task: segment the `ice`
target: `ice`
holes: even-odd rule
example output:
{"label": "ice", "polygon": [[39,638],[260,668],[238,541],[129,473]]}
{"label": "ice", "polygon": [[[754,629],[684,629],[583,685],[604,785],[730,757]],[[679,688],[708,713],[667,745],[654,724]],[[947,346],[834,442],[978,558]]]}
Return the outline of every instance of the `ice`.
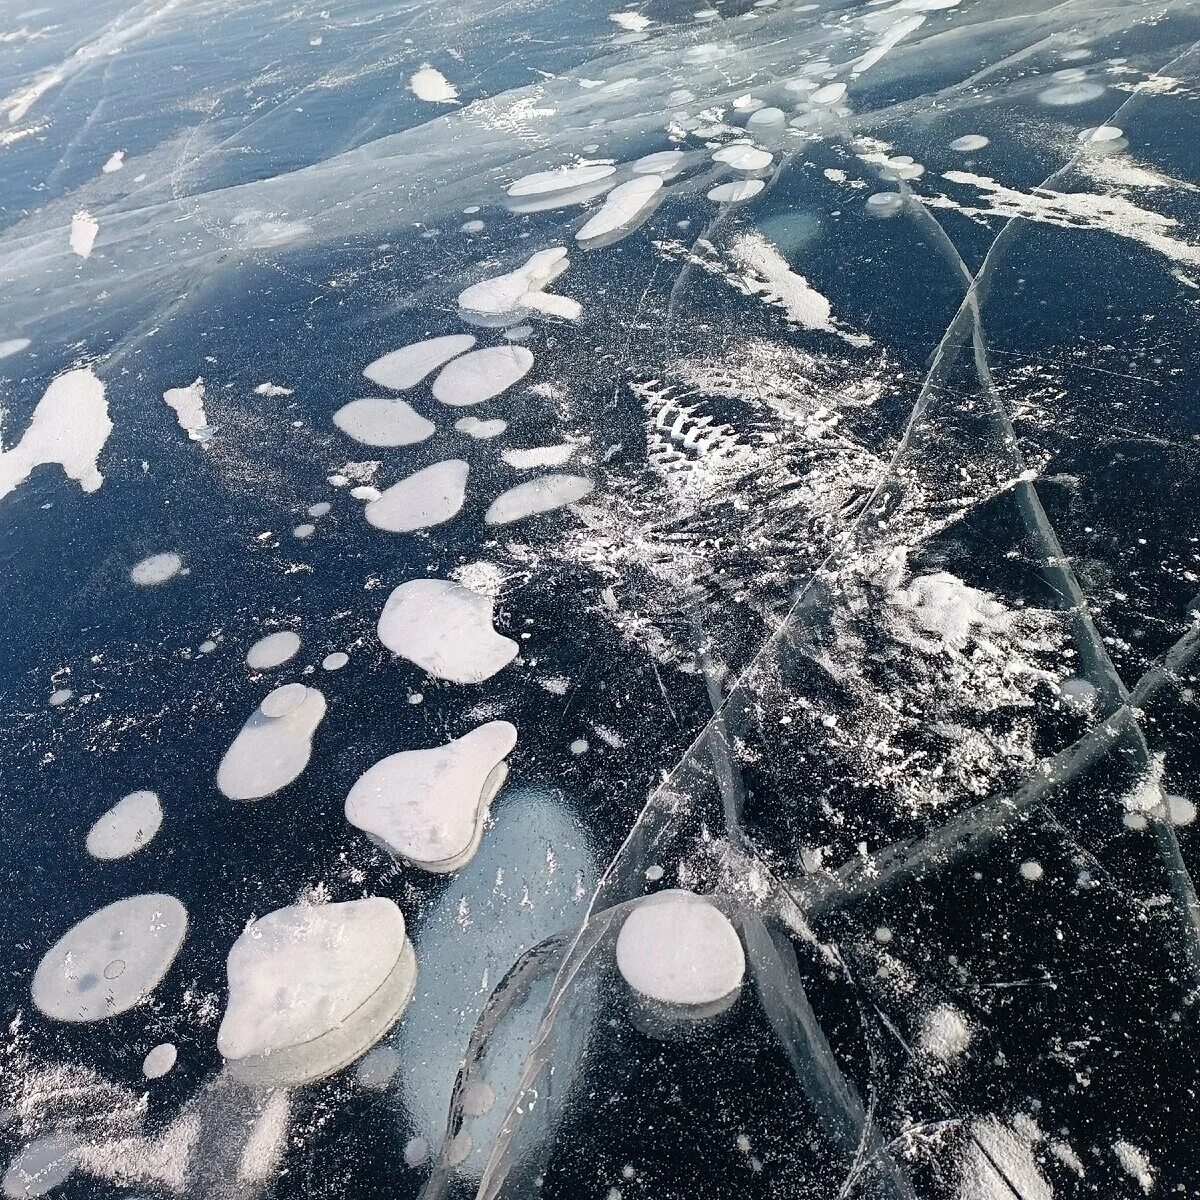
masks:
{"label": "ice", "polygon": [[507,194],[513,197],[534,196],[573,189],[599,181],[616,173],[616,167],[610,163],[587,163],[545,171],[536,172],[522,177],[508,187]]}
{"label": "ice", "polygon": [[509,466],[521,471],[562,465],[569,461],[578,449],[577,445],[570,443],[530,448],[509,448],[501,451],[501,458]]}
{"label": "ice", "polygon": [[320,501],[309,506],[307,510],[307,515],[312,518],[317,519],[323,517],[329,513],[332,507],[330,503],[325,501]]}
{"label": "ice", "polygon": [[6,1169],[2,1184],[5,1196],[15,1200],[47,1194],[69,1178],[77,1167],[79,1145],[78,1140],[66,1132],[54,1132],[38,1138],[21,1149]]}
{"label": "ice", "polygon": [[547,292],[547,288],[570,266],[566,248],[556,246],[534,253],[524,265],[508,273],[481,281],[466,288],[458,295],[459,315],[478,325],[500,327],[522,321],[535,312],[576,321],[582,316],[582,306],[575,300]]}
{"label": "ice", "polygon": [[1148,1195],[1154,1190],[1155,1178],[1154,1172],[1144,1151],[1132,1143],[1125,1140],[1119,1140],[1113,1143],[1112,1149],[1125,1173],[1137,1183],[1144,1194]]}
{"label": "ice", "polygon": [[163,393],[163,398],[167,405],[175,410],[179,424],[188,434],[189,439],[203,443],[209,440],[213,433],[204,409],[205,387],[203,378],[198,378],[191,384],[184,387],[169,389]]}
{"label": "ice", "polygon": [[959,1200],[1012,1200],[1014,1194],[1024,1200],[1053,1200],[1053,1188],[1042,1174],[1037,1156],[1029,1140],[994,1116],[974,1122],[962,1165]]}
{"label": "ice", "polygon": [[420,530],[446,522],[459,512],[465,502],[468,465],[464,459],[450,459],[422,469],[391,486],[366,506],[365,515],[368,522],[377,528],[398,533]]}
{"label": "ice", "polygon": [[266,635],[255,642],[247,652],[245,661],[247,666],[254,671],[268,670],[279,666],[291,660],[298,652],[301,646],[301,639],[294,631],[283,630]]}
{"label": "ice", "polygon": [[638,33],[643,32],[652,22],[641,13],[631,11],[609,13],[609,20],[613,21],[629,32]]}
{"label": "ice", "polygon": [[172,1070],[177,1060],[177,1047],[172,1043],[167,1042],[157,1045],[148,1052],[144,1059],[142,1069],[144,1077],[148,1079],[156,1079],[164,1076]]}
{"label": "ice", "polygon": [[48,704],[52,707],[61,707],[67,704],[74,696],[74,690],[67,688],[53,690],[48,700]]}
{"label": "ice", "polygon": [[435,370],[456,356],[474,348],[477,339],[468,333],[437,337],[409,345],[388,353],[375,360],[364,369],[363,374],[370,381],[395,390],[407,390],[417,385]]}
{"label": "ice", "polygon": [[430,1150],[428,1142],[422,1137],[414,1137],[407,1142],[403,1151],[405,1163],[411,1168],[415,1168],[421,1165],[429,1158]]}
{"label": "ice", "polygon": [[115,901],[79,922],[65,934],[43,955],[32,980],[32,998],[39,1011],[53,1019],[66,1022],[92,1022],[115,1016],[139,1004],[153,991],[172,965],[186,935],[188,920],[184,906],[172,896],[150,893]]}
{"label": "ice", "polygon": [[904,207],[905,201],[904,196],[896,192],[878,192],[871,195],[867,198],[866,205],[870,215],[886,218],[898,215]]}
{"label": "ice", "polygon": [[450,83],[442,73],[429,64],[425,64],[410,77],[409,87],[415,96],[422,101],[434,103],[458,103],[458,89]]}
{"label": "ice", "polygon": [[251,921],[228,953],[229,997],[217,1037],[218,1048],[235,1078],[261,1086],[296,1086],[338,1071],[359,1057],[396,1022],[411,998],[418,970],[401,911],[389,898],[371,897],[342,903],[288,906]]}
{"label": "ice", "polygon": [[305,540],[311,537],[315,532],[315,525],[308,523],[303,523],[294,527],[292,532],[294,537],[301,540]]}
{"label": "ice", "polygon": [[335,671],[340,670],[348,664],[349,660],[349,656],[345,652],[337,651],[326,656],[322,661],[322,667],[328,671]]}
{"label": "ice", "polygon": [[1054,107],[1068,107],[1089,103],[1104,94],[1105,88],[1103,84],[1096,82],[1076,81],[1069,81],[1056,84],[1038,93],[1038,99],[1042,104]]}
{"label": "ice", "polygon": [[0,449],[0,499],[26,481],[36,467],[47,464],[59,464],[68,478],[78,483],[85,493],[96,492],[104,481],[98,466],[99,456],[113,428],[105,398],[105,387],[90,368],[79,368],[57,376],[45,390],[20,441],[8,450]]}
{"label": "ice", "polygon": [[478,847],[490,804],[508,775],[504,760],[516,745],[517,729],[508,722],[492,720],[444,746],[399,752],[380,760],[359,777],[346,799],[345,811],[348,822],[380,839],[398,856],[429,872],[442,873],[456,871],[471,859]]}
{"label": "ice", "polygon": [[762,170],[770,165],[773,160],[772,154],[748,144],[740,143],[719,149],[712,154],[712,159],[738,170],[753,172]]}
{"label": "ice", "polygon": [[769,128],[782,125],[786,119],[786,114],[779,108],[768,106],[759,109],[751,114],[747,121],[748,128]]}
{"label": "ice", "polygon": [[254,389],[254,394],[270,397],[283,397],[293,395],[293,390],[273,383],[269,381],[257,385]]}
{"label": "ice", "polygon": [[645,175],[618,185],[609,192],[601,209],[575,233],[576,241],[583,243],[606,237],[620,231],[625,230],[646,213],[663,186],[663,180],[657,175]]}
{"label": "ice", "polygon": [[0,360],[16,354],[29,347],[31,343],[30,339],[26,338],[0,339]]}
{"label": "ice", "polygon": [[636,160],[629,165],[630,170],[634,175],[653,174],[666,178],[676,174],[682,167],[686,157],[685,152],[678,150],[668,150],[648,154]]}
{"label": "ice", "polygon": [[151,791],[143,790],[127,794],[93,824],[86,837],[86,850],[92,857],[102,860],[115,860],[130,856],[151,842],[162,825],[163,813],[157,794]]}
{"label": "ice", "polygon": [[1102,125],[1082,130],[1079,135],[1079,141],[1089,143],[1109,143],[1124,139],[1123,131],[1120,127],[1109,125]]}
{"label": "ice", "polygon": [[707,192],[707,199],[719,203],[738,203],[752,198],[760,193],[765,186],[762,180],[750,179],[717,185]]}
{"label": "ice", "polygon": [[573,503],[588,495],[594,489],[594,483],[585,477],[567,474],[550,474],[518,484],[504,492],[492,503],[485,515],[485,523],[492,525],[507,524],[530,516],[548,512]]}
{"label": "ice", "polygon": [[767,286],[768,295],[784,308],[789,319],[807,329],[835,332],[830,302],[803,277],[794,271],[775,246],[759,233],[749,233],[738,236],[731,244],[731,253],[738,265],[764,281]]}
{"label": "ice", "polygon": [[390,593],[378,623],[378,635],[385,646],[397,655],[407,659],[431,675],[455,683],[480,683],[503,669],[518,653],[518,643],[495,632],[493,625],[493,600],[458,584],[438,579],[416,579],[400,585]]}
{"label": "ice", "polygon": [[686,890],[667,889],[643,899],[625,919],[616,943],[616,960],[621,976],[636,993],[665,1004],[701,1008],[723,1004],[740,990],[745,976],[746,956],[736,930],[725,915],[709,901]]}
{"label": "ice", "polygon": [[325,699],[321,691],[291,682],[268,694],[247,720],[222,758],[217,775],[217,785],[222,794],[233,800],[258,800],[278,792],[298,778],[308,764],[312,750],[312,738],[326,711]]}
{"label": "ice", "polygon": [[503,434],[507,428],[507,422],[501,419],[482,420],[473,416],[467,416],[456,421],[454,428],[460,432],[465,433],[477,440],[487,440]]}
{"label": "ice", "polygon": [[845,83],[836,82],[821,87],[810,94],[809,99],[812,104],[820,106],[830,106],[838,103],[845,97],[847,89]]}
{"label": "ice", "polygon": [[534,356],[527,348],[515,345],[507,345],[477,350],[465,355],[444,368],[434,382],[432,391],[435,398],[447,405],[457,407],[471,406],[496,397],[522,379],[533,368]]}
{"label": "ice", "polygon": [[948,144],[950,149],[959,152],[971,152],[985,148],[990,142],[987,137],[976,134],[968,134],[955,139]]}
{"label": "ice", "polygon": [[82,210],[74,214],[70,227],[69,244],[72,252],[82,258],[86,259],[90,257],[99,229],[99,223],[87,210]]}
{"label": "ice", "polygon": [[183,571],[183,560],[177,552],[168,551],[154,554],[142,559],[131,568],[129,577],[132,583],[141,587],[149,587],[158,586],[174,578]]}
{"label": "ice", "polygon": [[940,1063],[948,1063],[964,1054],[969,1047],[972,1039],[972,1028],[962,1013],[951,1005],[943,1004],[928,1013],[922,1023],[917,1044],[919,1050],[923,1055]]}
{"label": "ice", "polygon": [[384,1090],[390,1085],[400,1067],[401,1063],[398,1053],[391,1046],[378,1046],[366,1054],[359,1062],[355,1072],[356,1081],[360,1086],[369,1090]]}
{"label": "ice", "polygon": [[103,165],[102,172],[106,174],[114,173],[122,169],[124,165],[125,150],[118,150],[113,153]]}

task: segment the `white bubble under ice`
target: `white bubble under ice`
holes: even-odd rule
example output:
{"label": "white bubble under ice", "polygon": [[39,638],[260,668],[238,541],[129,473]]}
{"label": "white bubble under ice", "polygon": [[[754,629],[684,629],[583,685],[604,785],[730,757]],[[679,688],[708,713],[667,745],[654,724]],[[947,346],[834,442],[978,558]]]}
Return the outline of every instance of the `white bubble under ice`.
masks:
{"label": "white bubble under ice", "polygon": [[507,777],[506,757],[516,745],[517,729],[506,721],[491,721],[442,746],[398,752],[381,759],[361,775],[351,789],[344,804],[348,822],[383,841],[394,853],[424,870],[441,873],[460,869],[477,850],[490,803]]}
{"label": "white bubble under ice", "polygon": [[420,414],[406,401],[388,398],[362,398],[350,402],[337,410],[333,417],[334,424],[343,432],[362,444],[381,447],[398,447],[418,443],[430,437],[436,430],[436,426]]}
{"label": "white bubble under ice", "polygon": [[321,691],[292,682],[276,689],[267,695],[247,720],[222,758],[217,775],[218,788],[226,797],[236,800],[257,800],[271,795],[290,784],[303,772],[311,756],[312,738],[326,711],[325,701]]}
{"label": "white bubble under ice", "polygon": [[138,562],[130,571],[130,581],[138,586],[149,587],[161,585],[178,575],[183,570],[183,561],[179,554],[169,551],[153,554]]}
{"label": "white bubble under ice", "polygon": [[382,643],[395,654],[414,663],[429,674],[454,683],[479,683],[495,675],[517,656],[518,643],[497,633],[493,626],[493,600],[454,582],[436,579],[418,579],[401,584],[390,593],[376,628]]}
{"label": "white bubble under ice", "polygon": [[284,630],[269,634],[257,640],[248,650],[246,656],[246,664],[251,670],[260,671],[275,668],[291,660],[301,648],[301,639],[294,631]]}
{"label": "white bubble under ice", "polygon": [[376,528],[397,533],[410,532],[435,526],[451,519],[460,511],[465,501],[468,465],[464,459],[451,459],[431,465],[399,481],[369,503],[364,510],[367,521]]}
{"label": "white bubble under ice", "polygon": [[364,369],[363,375],[371,381],[394,390],[407,390],[417,385],[430,374],[452,358],[473,348],[477,338],[466,333],[432,338],[400,348],[375,360]]}
{"label": "white bubble under ice", "polygon": [[448,406],[459,407],[471,406],[496,397],[519,381],[533,368],[534,356],[525,346],[505,345],[471,352],[448,364],[440,373],[434,382],[432,391],[435,398]]}
{"label": "white bubble under ice", "polygon": [[86,851],[96,859],[108,861],[121,859],[130,856],[151,842],[161,827],[163,814],[158,796],[153,791],[141,790],[126,795],[99,818],[91,827],[86,838]]}
{"label": "white bubble under ice", "polygon": [[514,486],[497,497],[485,514],[485,523],[492,525],[506,524],[563,507],[584,498],[594,489],[593,481],[581,476],[566,474],[549,474]]}
{"label": "white bubble under ice", "polygon": [[693,1007],[709,1006],[722,1001],[740,989],[745,975],[745,956],[738,934],[726,916],[709,901],[689,891],[669,889],[655,893],[642,900],[625,919],[616,943],[617,968],[630,987],[643,996],[666,1004]]}
{"label": "white bubble under ice", "polygon": [[166,1042],[157,1045],[148,1052],[143,1061],[142,1071],[145,1078],[150,1079],[162,1078],[172,1070],[177,1060],[177,1047],[172,1043]]}
{"label": "white bubble under ice", "polygon": [[185,907],[173,896],[151,893],[121,899],[93,913],[66,932],[42,957],[32,981],[33,1004],[46,1016],[65,1022],[92,1022],[115,1016],[135,1006],[150,994],[170,968],[185,938],[188,922]]}

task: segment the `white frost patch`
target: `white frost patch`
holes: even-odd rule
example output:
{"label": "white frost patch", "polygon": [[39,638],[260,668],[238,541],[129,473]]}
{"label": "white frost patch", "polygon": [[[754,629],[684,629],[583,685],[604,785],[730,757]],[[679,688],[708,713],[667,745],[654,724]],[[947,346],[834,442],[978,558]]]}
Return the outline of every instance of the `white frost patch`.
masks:
{"label": "white frost patch", "polygon": [[575,235],[576,240],[582,243],[604,237],[629,228],[651,205],[663,186],[663,180],[657,175],[644,175],[619,185],[609,192],[601,209],[585,223]]}
{"label": "white frost patch", "polygon": [[383,447],[395,447],[414,444],[427,439],[436,431],[436,426],[418,413],[404,400],[386,398],[362,398],[346,404],[333,415],[333,422],[343,432],[362,444]]}
{"label": "white frost patch", "polygon": [[236,800],[257,800],[271,795],[290,784],[303,772],[311,756],[312,738],[326,711],[326,704],[321,691],[291,682],[269,693],[243,726],[222,759],[217,774],[218,789],[227,797]]}
{"label": "white frost patch", "polygon": [[616,945],[617,968],[628,985],[640,994],[662,1003],[698,1008],[722,1003],[738,992],[744,980],[745,956],[737,931],[723,913],[704,898],[687,891],[670,889],[648,896],[635,907],[622,926]]}
{"label": "white frost patch", "polygon": [[946,571],[913,578],[908,586],[894,589],[888,601],[910,622],[915,633],[932,644],[963,652],[972,640],[987,645],[988,636],[1005,630],[1009,622],[1008,609],[990,594],[974,588]]}
{"label": "white frost patch", "polygon": [[531,448],[511,448],[503,450],[500,457],[508,465],[520,471],[563,465],[571,459],[578,448],[574,443],[564,443],[559,445]]}
{"label": "white frost patch", "polygon": [[174,1044],[167,1042],[153,1047],[144,1058],[142,1070],[145,1078],[150,1079],[157,1079],[169,1073],[173,1068],[177,1060],[177,1049]]}
{"label": "white frost patch", "polygon": [[586,163],[579,165],[532,173],[517,180],[508,187],[507,194],[512,197],[523,197],[541,195],[578,188],[604,179],[616,173],[616,167],[610,163]]}
{"label": "white frost patch", "polygon": [[514,486],[497,497],[485,514],[485,523],[491,525],[507,524],[534,515],[551,511],[578,501],[590,493],[594,486],[593,481],[581,476],[566,474],[550,474]]}
{"label": "white frost patch", "polygon": [[651,21],[641,13],[630,11],[609,13],[609,20],[617,24],[622,28],[630,32],[640,33],[649,27]]}
{"label": "white frost patch", "polygon": [[291,660],[301,648],[301,639],[295,632],[286,630],[269,634],[257,640],[249,649],[246,656],[246,664],[251,670],[260,671],[275,668]]}
{"label": "white frost patch", "polygon": [[577,322],[582,314],[582,306],[575,300],[545,291],[570,266],[567,251],[564,247],[552,247],[534,253],[524,265],[508,273],[482,281],[463,290],[458,297],[459,312],[468,320],[484,325],[506,325],[524,319],[535,311]]}
{"label": "white frost patch", "polygon": [[106,174],[113,173],[122,169],[124,165],[125,150],[118,150],[112,154],[102,167],[102,172]]}
{"label": "white frost patch", "polygon": [[85,210],[81,210],[73,215],[69,236],[69,245],[72,252],[85,259],[90,256],[99,230],[99,224],[95,217]]}
{"label": "white frost patch", "polygon": [[1012,1200],[1014,1192],[1024,1200],[1053,1200],[1053,1188],[1043,1176],[1031,1142],[993,1115],[973,1123],[971,1129],[972,1139],[967,1145],[961,1166],[959,1200]]}
{"label": "white frost patch", "polygon": [[273,383],[269,381],[258,385],[254,389],[255,394],[268,397],[281,397],[293,395],[293,390]]}
{"label": "white frost patch", "polygon": [[717,185],[708,191],[707,198],[713,202],[722,203],[738,203],[752,198],[760,193],[765,186],[762,180],[752,179]]}
{"label": "white frost patch", "polygon": [[151,842],[162,825],[163,812],[157,795],[153,791],[141,790],[125,796],[99,818],[91,827],[86,838],[86,851],[96,859],[110,861],[130,856]]}
{"label": "white frost patch", "polygon": [[942,1004],[927,1013],[921,1025],[917,1043],[920,1053],[941,1063],[947,1063],[965,1053],[972,1039],[972,1029],[968,1021],[959,1010],[948,1004]]}
{"label": "white frost patch", "polygon": [[365,517],[373,527],[397,533],[410,532],[435,526],[451,519],[460,511],[465,500],[468,465],[463,459],[452,459],[437,463],[418,471],[393,485],[366,506]]}
{"label": "white frost patch", "polygon": [[815,331],[837,332],[831,318],[832,311],[830,302],[810,285],[804,277],[794,272],[775,246],[760,233],[747,233],[736,238],[731,245],[731,254],[738,265],[745,271],[752,272],[764,282],[765,287],[755,289],[767,292],[769,299],[783,307],[789,319],[807,329]]}
{"label": "white frost patch", "polygon": [[190,440],[206,442],[211,438],[213,432],[204,409],[205,387],[203,377],[198,377],[193,383],[184,387],[169,389],[163,393],[163,399],[176,413],[179,425],[187,432]]}
{"label": "white frost patch", "polygon": [[1138,1183],[1144,1193],[1149,1194],[1153,1189],[1155,1176],[1148,1159],[1143,1150],[1128,1141],[1121,1140],[1114,1143],[1112,1148],[1126,1173]]}
{"label": "white frost patch", "polygon": [[90,1022],[106,1019],[134,1007],[150,994],[170,968],[184,940],[188,922],[185,908],[175,897],[162,894],[143,894],[119,900],[97,911],[74,926],[48,950],[38,965],[31,988],[34,1004],[46,1017],[65,1022]]}
{"label": "white frost patch", "polygon": [[234,1077],[251,1083],[296,1085],[328,1075],[355,1060],[395,1022],[411,997],[416,977],[416,963],[400,909],[389,898],[374,897],[345,903],[288,906],[251,921],[232,947],[228,957],[229,998],[216,1042]]}
{"label": "white frost patch", "polygon": [[1200,246],[1171,235],[1180,226],[1176,219],[1139,207],[1124,196],[1087,193],[1066,193],[1048,190],[1043,194],[1026,193],[999,183],[988,177],[962,171],[948,171],[942,176],[950,182],[974,187],[986,195],[987,207],[966,205],[946,196],[921,196],[920,201],[933,208],[951,209],[972,216],[994,216],[1024,219],[1066,228],[1102,230],[1139,243],[1173,261],[1200,264]]}
{"label": "white frost patch", "polygon": [[105,398],[105,387],[90,368],[81,368],[61,374],[51,382],[35,409],[29,425],[18,443],[9,450],[0,450],[0,499],[26,481],[35,467],[47,464],[59,464],[67,477],[77,482],[84,492],[90,493],[100,489],[104,478],[98,468],[98,458],[113,428]]}
{"label": "white frost patch", "polygon": [[458,104],[458,89],[439,71],[427,63],[412,75],[409,82],[409,88],[417,98],[424,102]]}
{"label": "white frost patch", "polygon": [[183,568],[183,560],[177,552],[167,551],[148,556],[133,566],[130,571],[130,581],[137,586],[146,587],[158,586],[179,575]]}
{"label": "white frost patch", "polygon": [[389,596],[378,623],[378,635],[385,646],[395,654],[409,660],[432,676],[456,683],[479,683],[495,675],[518,655],[518,643],[497,633],[493,626],[493,600],[455,583],[434,579],[418,579],[399,585]]}
{"label": "white frost patch", "polygon": [[446,366],[434,381],[432,391],[434,398],[449,406],[458,407],[471,406],[493,398],[517,383],[533,368],[534,357],[531,351],[520,345],[506,345],[478,350],[465,355]]}
{"label": "white frost patch", "polygon": [[458,431],[466,434],[477,440],[484,440],[496,437],[504,433],[507,428],[507,422],[501,419],[482,420],[473,416],[467,416],[456,421],[454,428]]}
{"label": "white frost patch", "polygon": [[517,742],[517,728],[505,721],[492,721],[443,746],[395,753],[372,765],[354,784],[344,804],[348,822],[383,841],[396,855],[427,871],[442,873],[457,870],[470,861],[478,847],[491,802],[507,777],[505,759]]}
{"label": "white frost patch", "polygon": [[366,378],[382,386],[397,390],[407,390],[417,385],[431,373],[454,357],[473,348],[477,338],[468,334],[442,336],[409,345],[381,356],[366,367],[363,372]]}

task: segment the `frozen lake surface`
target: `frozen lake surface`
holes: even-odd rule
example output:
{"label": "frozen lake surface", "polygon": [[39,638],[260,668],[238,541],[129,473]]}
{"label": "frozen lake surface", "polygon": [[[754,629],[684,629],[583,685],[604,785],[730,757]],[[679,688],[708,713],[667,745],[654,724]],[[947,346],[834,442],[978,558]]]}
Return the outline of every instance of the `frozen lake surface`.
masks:
{"label": "frozen lake surface", "polygon": [[1195,0],[1103,5],[1097,0],[639,0],[628,4],[231,0],[0,1],[0,797],[5,817],[0,1172],[7,1197],[480,1200],[1036,1200],[1200,1195],[1194,1125],[1200,1005],[1197,797],[1200,792],[1200,405],[1200,9]]}

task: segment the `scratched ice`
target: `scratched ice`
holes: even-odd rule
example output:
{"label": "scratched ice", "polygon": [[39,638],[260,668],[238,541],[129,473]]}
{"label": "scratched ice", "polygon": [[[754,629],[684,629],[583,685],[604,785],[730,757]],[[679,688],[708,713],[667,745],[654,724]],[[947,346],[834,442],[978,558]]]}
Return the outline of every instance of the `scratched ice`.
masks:
{"label": "scratched ice", "polygon": [[0,678],[6,920],[0,958],[14,995],[0,1051],[0,1174],[6,1194],[445,1198],[1034,1200],[1200,1194],[1192,1136],[1200,959],[1196,810],[1200,789],[1197,324],[1200,319],[1200,4],[933,0],[508,5],[119,0],[0,11]]}

